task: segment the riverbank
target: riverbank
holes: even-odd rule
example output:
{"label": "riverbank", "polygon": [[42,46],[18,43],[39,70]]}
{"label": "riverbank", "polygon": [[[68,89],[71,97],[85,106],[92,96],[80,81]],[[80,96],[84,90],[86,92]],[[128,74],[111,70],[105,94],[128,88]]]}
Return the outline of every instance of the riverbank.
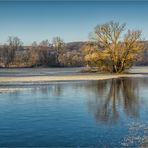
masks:
{"label": "riverbank", "polygon": [[76,81],[83,80],[100,80],[116,78],[123,77],[132,77],[139,76],[148,75],[148,67],[134,67],[126,74],[116,74],[98,73],[87,73],[81,71],[85,68],[36,68],[38,69],[31,68],[27,69],[21,68],[23,69],[0,69],[0,84],[5,83],[12,82],[10,83],[23,82],[35,82],[58,81],[67,81],[78,80]]}
{"label": "riverbank", "polygon": [[31,76],[15,77],[0,77],[0,84],[5,82],[9,83],[7,82],[36,82],[40,81],[38,82],[54,81],[71,81],[76,80],[74,81],[85,80],[100,80],[116,78],[123,77],[136,77],[143,76],[143,74],[119,74],[115,75],[111,74],[85,74],[79,75],[79,74],[77,75],[68,75],[62,76],[64,75],[59,76],[61,75],[53,76]]}
{"label": "riverbank", "polygon": [[47,84],[51,84],[52,82],[63,81],[77,81],[96,80],[103,80],[115,78],[124,77],[137,77],[148,76],[148,67],[133,67],[129,72],[128,74],[116,74],[90,73],[86,73],[82,72],[82,69],[84,68],[41,68],[33,69],[35,68],[23,69],[0,69],[0,92],[10,91],[14,91],[22,89],[24,89],[24,86],[36,85]]}

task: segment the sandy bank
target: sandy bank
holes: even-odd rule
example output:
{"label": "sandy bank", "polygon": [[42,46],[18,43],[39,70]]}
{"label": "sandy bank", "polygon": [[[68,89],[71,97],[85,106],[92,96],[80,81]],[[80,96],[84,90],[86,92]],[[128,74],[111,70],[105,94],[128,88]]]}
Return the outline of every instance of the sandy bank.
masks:
{"label": "sandy bank", "polygon": [[53,81],[61,81],[78,80],[76,81],[81,80],[100,80],[109,79],[123,77],[135,77],[144,76],[141,74],[127,74],[117,75],[113,75],[109,74],[111,75],[95,74],[83,74],[79,75],[74,75],[58,76],[33,76],[17,77],[0,77],[0,84],[5,82],[9,83],[7,82],[34,82],[41,81],[39,82]]}
{"label": "sandy bank", "polygon": [[[124,77],[140,77],[148,74],[144,73],[140,73],[142,74],[135,73],[127,74],[110,74],[92,73],[84,73],[80,72],[80,69],[62,69],[64,68],[60,69],[17,69],[9,69],[1,70],[0,73],[0,93],[5,92],[12,92],[24,90],[28,90],[30,86],[34,85],[47,84],[52,84],[52,82],[61,81],[74,81],[93,80],[102,80],[115,78]],[[138,71],[138,72],[141,70],[137,69],[133,71],[135,72]]]}
{"label": "sandy bank", "polygon": [[16,77],[0,77],[0,93],[9,92],[14,92],[23,90],[27,90],[31,88],[29,87],[25,87],[23,86],[28,86],[44,84],[53,84],[50,82],[63,81],[75,81],[92,80],[102,80],[115,78],[124,77],[140,77],[144,75],[140,74],[129,74],[115,75],[107,74],[109,75],[97,74],[82,74],[84,73],[76,75],[56,76],[34,76]]}

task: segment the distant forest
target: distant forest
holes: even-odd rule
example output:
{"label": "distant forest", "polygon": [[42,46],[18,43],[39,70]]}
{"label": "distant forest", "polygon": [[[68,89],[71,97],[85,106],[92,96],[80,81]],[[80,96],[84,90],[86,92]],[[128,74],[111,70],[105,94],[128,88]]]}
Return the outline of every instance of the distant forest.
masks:
{"label": "distant forest", "polygon": [[[22,41],[17,37],[9,37],[7,43],[2,45],[0,45],[0,67],[51,67],[76,67],[85,66],[86,64],[84,57],[83,46],[88,43],[86,42],[72,42],[66,43],[59,37],[54,37],[51,43],[47,40],[44,40],[39,43],[35,42],[34,42],[29,46],[24,46]],[[143,41],[144,45],[144,51],[143,49],[142,57],[136,61],[135,65],[140,65],[144,66],[148,65],[148,41]]]}

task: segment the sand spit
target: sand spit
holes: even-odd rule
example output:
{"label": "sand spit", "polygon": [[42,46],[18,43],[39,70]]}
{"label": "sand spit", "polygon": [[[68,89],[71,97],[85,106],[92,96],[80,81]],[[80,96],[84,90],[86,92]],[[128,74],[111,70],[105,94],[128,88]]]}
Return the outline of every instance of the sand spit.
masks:
{"label": "sand spit", "polygon": [[26,69],[0,69],[0,92],[7,92],[21,90],[23,89],[24,91],[24,86],[27,86],[27,90],[31,85],[35,85],[37,86],[41,84],[51,84],[55,82],[59,82],[59,81],[63,83],[64,81],[68,82],[69,81],[77,81],[96,80],[103,80],[116,78],[125,77],[139,77],[148,76],[148,67],[135,67],[133,68],[132,68],[129,74],[113,74],[93,73],[87,73],[81,72],[82,68],[47,68],[41,69],[43,68],[33,69],[34,68]]}
{"label": "sand spit", "polygon": [[93,74],[82,74],[80,75],[75,75],[57,76],[34,76],[16,77],[0,77],[0,93],[14,92],[18,91],[22,91],[30,89],[30,87],[24,87],[27,86],[31,86],[33,85],[38,86],[42,84],[42,85],[47,84],[52,84],[54,82],[74,81],[78,81],[95,80],[103,80],[116,78],[125,77],[140,77],[144,75],[140,74],[131,74],[115,75],[111,75]]}
{"label": "sand spit", "polygon": [[76,81],[83,80],[102,80],[115,78],[124,77],[140,77],[144,75],[142,74],[127,74],[113,75],[109,74],[111,75],[95,74],[91,74],[85,75],[87,74],[82,74],[80,75],[74,75],[58,76],[33,76],[17,77],[0,77],[0,84],[4,83],[5,81],[5,83],[14,82],[39,82],[37,81],[41,82],[54,81],[74,81],[78,80]]}

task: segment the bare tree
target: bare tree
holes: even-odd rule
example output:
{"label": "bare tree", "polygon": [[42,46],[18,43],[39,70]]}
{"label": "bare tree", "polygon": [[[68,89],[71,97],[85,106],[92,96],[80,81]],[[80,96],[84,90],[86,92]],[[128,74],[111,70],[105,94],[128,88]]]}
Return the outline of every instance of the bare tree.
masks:
{"label": "bare tree", "polygon": [[55,48],[56,54],[56,63],[59,64],[59,62],[58,58],[60,55],[60,53],[61,55],[64,50],[65,44],[63,40],[59,37],[54,37],[52,41],[53,47]]}
{"label": "bare tree", "polygon": [[22,42],[18,37],[9,37],[8,39],[8,43],[3,45],[3,47],[1,49],[1,63],[3,63],[4,67],[7,67],[14,62],[16,55],[16,51],[20,50],[22,46],[23,43]]}
{"label": "bare tree", "polygon": [[50,53],[50,49],[49,45],[50,45],[48,40],[44,40],[40,42],[39,47],[39,52],[38,50],[39,54],[39,59],[40,65],[47,66],[49,65],[50,59],[49,57]]}
{"label": "bare tree", "polygon": [[38,53],[39,49],[38,51],[38,45],[36,41],[34,41],[29,48],[27,52],[27,66],[32,67],[37,66],[38,65],[39,57],[39,51]]}
{"label": "bare tree", "polygon": [[22,47],[23,42],[17,37],[9,36],[8,39],[8,45],[12,48],[17,50],[20,49],[21,45]]}
{"label": "bare tree", "polygon": [[90,44],[88,47],[88,45],[86,46],[88,50],[85,58],[93,63],[101,69],[103,68],[104,69],[111,72],[116,73],[120,73],[129,68],[133,65],[134,62],[140,54],[144,46],[140,43],[141,39],[141,31],[137,30],[132,30],[134,31],[129,30],[124,35],[123,33],[125,29],[125,24],[121,24],[121,26],[118,22],[114,22],[112,21],[107,23],[99,25],[96,26],[94,32],[92,36],[93,38],[94,46],[90,48]]}
{"label": "bare tree", "polygon": [[35,48],[39,45],[38,44],[36,41],[33,41],[31,46]]}
{"label": "bare tree", "polygon": [[52,41],[53,45],[55,48],[55,49],[59,51],[63,49],[65,44],[63,40],[64,39],[62,39],[59,37],[54,37]]}
{"label": "bare tree", "polygon": [[41,41],[39,46],[44,47],[49,47],[49,41],[48,40],[44,40],[42,41]]}

